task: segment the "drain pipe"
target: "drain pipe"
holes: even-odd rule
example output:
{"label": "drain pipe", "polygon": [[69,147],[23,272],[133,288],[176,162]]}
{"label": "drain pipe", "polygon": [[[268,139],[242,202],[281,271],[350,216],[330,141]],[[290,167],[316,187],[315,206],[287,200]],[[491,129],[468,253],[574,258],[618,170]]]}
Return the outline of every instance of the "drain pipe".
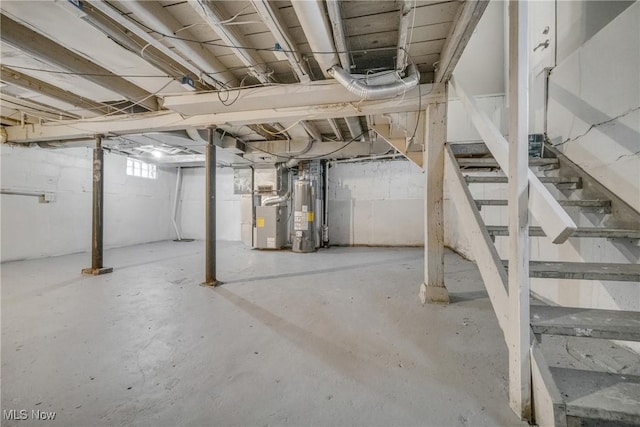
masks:
{"label": "drain pipe", "polygon": [[329,229],[328,218],[329,196],[328,192],[329,184],[328,186],[329,180],[328,176],[330,165],[328,160],[322,160],[321,163],[323,167],[323,185],[322,189],[323,197],[323,210],[322,233],[322,245],[325,249],[329,247]]}
{"label": "drain pipe", "polygon": [[172,221],[175,232],[177,237],[177,241],[183,240],[179,227],[177,223],[178,209],[181,192],[182,182],[182,169],[179,165],[177,168],[176,186],[175,195],[173,203],[173,214]]}

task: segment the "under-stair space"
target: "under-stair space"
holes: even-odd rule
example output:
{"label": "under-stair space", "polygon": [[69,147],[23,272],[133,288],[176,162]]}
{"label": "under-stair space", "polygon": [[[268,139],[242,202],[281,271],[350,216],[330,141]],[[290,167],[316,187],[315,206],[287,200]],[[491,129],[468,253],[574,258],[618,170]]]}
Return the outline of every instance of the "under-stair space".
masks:
{"label": "under-stair space", "polygon": [[[529,167],[578,226],[563,244],[553,244],[534,217],[530,215],[530,262],[529,269],[531,293],[530,324],[533,337],[532,344],[533,406],[546,406],[546,414],[553,414],[553,419],[535,420],[541,425],[551,424],[572,426],[611,425],[640,425],[640,323],[640,215],[567,158],[550,147],[545,147],[543,157],[530,158]],[[508,208],[507,178],[485,144],[481,142],[448,145],[475,203],[471,208],[476,209],[486,233],[493,242],[496,256],[502,259],[502,265],[508,270]],[[543,387],[546,393],[535,393]],[[624,359],[624,364],[611,362]]]}

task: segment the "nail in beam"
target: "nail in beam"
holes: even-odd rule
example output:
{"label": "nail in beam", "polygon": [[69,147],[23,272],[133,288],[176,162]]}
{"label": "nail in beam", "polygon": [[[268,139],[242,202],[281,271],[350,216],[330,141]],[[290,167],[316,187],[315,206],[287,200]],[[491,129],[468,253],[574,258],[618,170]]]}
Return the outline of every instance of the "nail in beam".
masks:
{"label": "nail in beam", "polygon": [[208,143],[206,147],[206,210],[206,220],[205,263],[205,281],[202,285],[211,286],[215,286],[221,284],[216,278],[216,180],[216,147],[214,143],[215,127],[208,127]]}
{"label": "nail in beam", "polygon": [[104,212],[103,197],[104,175],[103,160],[102,139],[102,135],[96,135],[96,144],[93,154],[93,195],[92,238],[92,264],[91,268],[86,268],[82,270],[82,274],[93,275],[100,275],[110,273],[114,270],[110,267],[103,267],[103,216]]}

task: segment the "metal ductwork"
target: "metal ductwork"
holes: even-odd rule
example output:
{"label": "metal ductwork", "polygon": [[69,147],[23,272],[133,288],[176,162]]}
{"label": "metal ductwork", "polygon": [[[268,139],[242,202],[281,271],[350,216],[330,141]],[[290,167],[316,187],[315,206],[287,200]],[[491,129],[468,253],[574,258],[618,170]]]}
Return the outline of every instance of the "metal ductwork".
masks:
{"label": "metal ductwork", "polygon": [[268,206],[279,205],[282,203],[286,202],[290,197],[290,192],[286,192],[283,196],[277,196],[264,198],[262,201],[262,206]]}
{"label": "metal ductwork", "polygon": [[340,64],[340,60],[336,54],[329,23],[324,8],[324,1],[315,0],[313,1],[292,1],[292,5],[299,20],[311,49],[314,53],[314,57],[322,70],[325,77],[331,77],[329,70],[335,65]]}
{"label": "metal ductwork", "polygon": [[344,29],[340,4],[339,0],[327,0],[327,9],[333,32],[333,36],[342,68],[351,71],[351,62],[346,41],[346,37]]}
{"label": "metal ductwork", "polygon": [[396,97],[415,87],[419,84],[420,76],[416,67],[411,65],[407,68],[408,76],[403,79],[399,79],[394,82],[374,85],[367,82],[371,77],[355,77],[338,66],[333,66],[330,70],[330,74],[350,92],[362,99],[379,99]]}
{"label": "metal ductwork", "polygon": [[[294,1],[292,4],[311,48],[315,52],[314,56],[325,74],[336,79],[340,83],[350,92],[363,99],[379,99],[397,97],[419,84],[420,76],[416,66],[410,65],[407,69],[407,77],[389,83],[377,84],[371,84],[380,76],[387,73],[381,73],[364,78],[352,75],[339,65],[341,61],[336,54],[336,49],[332,37],[331,25],[328,21],[324,12],[323,1]],[[341,18],[339,11],[339,5],[331,1],[328,6],[334,28],[339,29],[334,34],[343,50],[347,49]],[[348,62],[348,54],[347,58],[344,62]]]}

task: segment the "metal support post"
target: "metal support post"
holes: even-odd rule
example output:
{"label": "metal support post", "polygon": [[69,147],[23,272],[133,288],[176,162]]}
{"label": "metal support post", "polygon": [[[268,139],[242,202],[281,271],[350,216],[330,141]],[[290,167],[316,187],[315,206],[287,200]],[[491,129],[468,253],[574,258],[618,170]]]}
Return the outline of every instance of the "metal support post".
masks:
{"label": "metal support post", "polygon": [[91,268],[86,268],[82,270],[82,274],[93,275],[100,275],[113,272],[113,268],[107,267],[103,267],[103,216],[104,212],[103,199],[104,173],[103,163],[102,136],[96,134],[96,146],[93,153],[93,195],[92,240],[92,264]]}
{"label": "metal support post", "polygon": [[203,284],[207,286],[215,286],[221,283],[216,280],[216,146],[214,145],[215,127],[208,127],[208,143],[206,147],[206,207],[205,222],[206,220],[205,263],[205,281]]}

